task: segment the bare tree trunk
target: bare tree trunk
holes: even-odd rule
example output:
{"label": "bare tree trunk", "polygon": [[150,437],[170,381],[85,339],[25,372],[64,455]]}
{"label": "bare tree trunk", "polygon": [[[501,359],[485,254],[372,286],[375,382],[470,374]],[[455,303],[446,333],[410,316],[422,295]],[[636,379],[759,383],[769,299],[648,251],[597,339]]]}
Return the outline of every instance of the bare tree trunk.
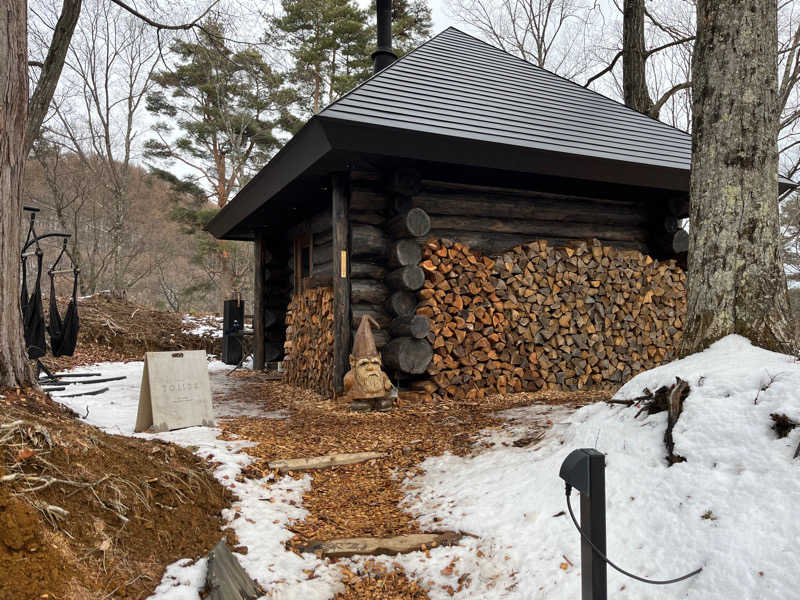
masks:
{"label": "bare tree trunk", "polygon": [[691,239],[689,251],[688,312],[682,354],[698,351],[726,335],[737,332],[759,346],[784,352],[793,350],[786,280],[782,262],[782,248],[778,216],[778,166],[777,137],[779,116],[777,108],[777,4],[760,0],[697,0],[698,29],[693,62],[693,154],[691,180]]}
{"label": "bare tree trunk", "polygon": [[[25,137],[25,148],[26,154],[31,148],[47,113],[62,71],[67,53],[81,9],[82,0],[64,0],[61,13],[57,22],[49,49],[41,70],[38,82],[31,97]],[[26,56],[24,64],[28,64]]]}
{"label": "bare tree trunk", "polygon": [[623,83],[624,101],[627,106],[644,114],[650,115],[653,111],[654,104],[649,94],[646,77],[646,69],[647,53],[644,34],[645,6],[644,0],[624,0],[623,15]]}
{"label": "bare tree trunk", "polygon": [[19,251],[22,205],[22,184],[26,154],[24,144],[28,102],[27,53],[27,0],[4,0],[0,10],[0,386],[17,386],[32,382],[32,374],[26,360],[21,313],[19,302],[20,292]]}

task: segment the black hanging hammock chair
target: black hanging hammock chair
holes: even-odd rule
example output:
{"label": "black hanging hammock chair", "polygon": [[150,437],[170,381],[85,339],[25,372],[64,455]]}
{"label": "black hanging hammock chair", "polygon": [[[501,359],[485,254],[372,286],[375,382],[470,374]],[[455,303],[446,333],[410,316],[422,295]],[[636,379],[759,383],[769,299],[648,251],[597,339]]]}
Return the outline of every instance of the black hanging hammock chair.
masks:
{"label": "black hanging hammock chair", "polygon": [[[39,245],[34,226],[34,221],[32,218],[21,257],[22,275],[21,306],[23,317],[24,337],[29,359],[38,359],[46,354],[46,331],[41,290],[41,280],[43,261],[43,253]],[[36,281],[33,292],[28,297],[27,280],[27,258],[34,254],[37,259],[37,266]],[[30,254],[26,254],[27,249],[35,244],[35,251]]]}
{"label": "black hanging hammock chair", "polygon": [[[68,238],[64,237],[62,250],[48,272],[50,280],[49,321],[48,331],[50,335],[51,349],[53,356],[72,356],[76,348],[79,328],[79,320],[77,304],[78,279],[80,271],[74,259],[67,249]],[[55,275],[73,273],[73,285],[72,294],[64,318],[62,319],[57,306],[55,287]],[[72,268],[57,269],[60,262],[65,255],[69,260]]]}

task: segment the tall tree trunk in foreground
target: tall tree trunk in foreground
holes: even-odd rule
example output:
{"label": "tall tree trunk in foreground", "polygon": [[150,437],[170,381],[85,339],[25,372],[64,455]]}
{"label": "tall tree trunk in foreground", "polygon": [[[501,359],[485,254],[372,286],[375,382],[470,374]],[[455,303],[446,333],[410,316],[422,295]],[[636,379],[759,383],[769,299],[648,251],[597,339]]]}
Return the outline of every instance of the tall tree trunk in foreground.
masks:
{"label": "tall tree trunk in foreground", "polygon": [[627,106],[644,114],[651,114],[654,108],[654,104],[649,94],[646,76],[646,70],[647,52],[644,35],[645,5],[644,0],[624,0],[623,13],[623,85],[624,101]]}
{"label": "tall tree trunk in foreground", "polygon": [[691,184],[688,313],[682,351],[685,355],[702,349],[731,332],[743,335],[760,347],[786,352],[793,349],[786,280],[783,268],[778,216],[777,89],[777,3],[767,0],[697,0],[698,29],[693,60],[693,146]]}
{"label": "tall tree trunk in foreground", "polygon": [[28,103],[27,52],[27,8],[25,0],[4,0],[0,9],[0,386],[14,386],[31,382],[31,372],[26,361],[20,305],[19,249],[22,205],[22,183],[26,155],[24,143]]}

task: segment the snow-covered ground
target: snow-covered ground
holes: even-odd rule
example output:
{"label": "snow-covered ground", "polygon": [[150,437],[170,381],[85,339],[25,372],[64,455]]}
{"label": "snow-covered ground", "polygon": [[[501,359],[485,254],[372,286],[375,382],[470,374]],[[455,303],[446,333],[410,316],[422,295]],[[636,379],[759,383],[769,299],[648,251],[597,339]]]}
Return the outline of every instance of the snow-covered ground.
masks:
{"label": "snow-covered ground", "polygon": [[219,317],[209,316],[198,317],[187,314],[183,319],[183,331],[188,334],[200,336],[206,336],[216,338],[222,337],[223,333],[222,329],[223,325],[223,319]]}
{"label": "snow-covered ground", "polygon": [[[576,599],[580,597],[580,539],[566,511],[563,481],[557,476],[563,459],[575,448],[594,447],[606,454],[607,514],[607,554],[621,567],[650,579],[670,579],[702,567],[702,574],[674,585],[657,586],[636,582],[608,568],[609,597],[638,599],[766,600],[800,598],[800,458],[792,460],[800,437],[800,428],[780,440],[772,429],[771,413],[783,413],[800,422],[800,364],[795,358],[754,348],[746,339],[731,335],[701,353],[638,375],[618,391],[616,399],[634,399],[644,390],[673,384],[678,375],[692,386],[674,433],[676,452],[688,460],[668,468],[663,440],[667,413],[634,418],[639,408],[596,404],[573,413],[567,425],[557,427],[537,446],[518,448],[499,445],[475,457],[438,456],[424,462],[425,475],[407,482],[406,505],[427,527],[459,529],[475,535],[453,548],[434,549],[428,558],[412,554],[395,560],[429,587],[431,598],[448,598],[468,576],[470,583],[454,595],[458,598]],[[579,496],[573,491],[572,506],[578,512]]]}
{"label": "snow-covered ground", "polygon": [[[339,570],[311,555],[300,556],[285,550],[283,544],[294,535],[286,527],[291,521],[303,519],[307,513],[302,507],[302,495],[310,487],[310,478],[296,479],[284,476],[276,481],[268,479],[236,481],[236,476],[252,461],[245,451],[251,443],[244,441],[228,441],[216,439],[220,432],[218,428],[194,427],[157,434],[133,434],[144,362],[104,363],[75,369],[76,372],[99,372],[104,377],[125,376],[125,379],[92,386],[72,385],[63,391],[52,393],[52,397],[84,416],[84,421],[113,434],[163,439],[190,448],[197,455],[220,463],[213,474],[222,484],[231,489],[239,499],[230,510],[225,510],[223,514],[238,536],[240,543],[248,547],[248,555],[239,555],[239,560],[251,576],[270,592],[269,598],[313,600],[330,598],[341,588]],[[169,567],[151,600],[197,600],[205,581],[205,559],[192,563],[188,560],[180,560]],[[214,401],[216,416],[249,414],[269,418],[286,418],[286,413],[260,411],[258,407]],[[229,384],[224,375],[231,367],[218,361],[209,363],[212,392],[224,391],[224,386]],[[107,385],[110,390],[100,395],[69,398],[63,396]],[[316,576],[309,580],[304,570],[313,570]]]}
{"label": "snow-covered ground", "polygon": [[[796,359],[755,348],[744,338],[730,335],[704,352],[641,374],[625,385],[615,397],[633,400],[644,390],[674,384],[676,375],[689,382],[691,391],[674,432],[675,451],[688,460],[668,468],[664,448],[665,413],[635,418],[638,407],[592,405],[573,413],[530,407],[505,412],[509,427],[484,432],[480,443],[495,445],[472,457],[440,456],[424,461],[425,475],[406,481],[406,505],[429,530],[458,529],[477,537],[464,537],[459,545],[383,559],[401,564],[435,598],[575,600],[580,597],[580,539],[566,511],[563,481],[557,476],[563,459],[575,448],[594,447],[606,454],[608,556],[624,568],[651,579],[669,579],[702,567],[700,575],[674,585],[652,586],[634,581],[609,569],[609,596],[634,600],[780,600],[800,597],[800,459],[792,459],[800,438],[800,428],[778,440],[769,414],[782,413],[800,422],[800,364]],[[337,568],[306,554],[303,558],[284,550],[283,542],[292,536],[285,525],[306,515],[301,503],[309,478],[235,482],[236,476],[250,459],[245,452],[248,442],[217,441],[215,428],[192,428],[157,435],[221,462],[215,476],[241,498],[235,507],[243,516],[233,521],[233,510],[226,515],[249,553],[240,559],[247,570],[276,598],[330,598],[339,589]],[[105,377],[125,373],[127,380],[105,384],[113,388],[102,396],[61,399],[92,423],[112,433],[132,435],[143,363],[96,365]],[[169,567],[153,599],[197,600],[205,569],[204,561],[183,567],[183,560]],[[545,439],[521,449],[509,443],[543,419],[554,422]],[[224,364],[211,362],[212,389],[224,384]],[[267,418],[283,418],[284,414],[257,413]],[[260,409],[242,405],[232,413]],[[302,569],[314,570],[315,578],[308,580]],[[573,506],[578,512],[579,496],[573,491]],[[353,571],[359,562],[344,561]]]}

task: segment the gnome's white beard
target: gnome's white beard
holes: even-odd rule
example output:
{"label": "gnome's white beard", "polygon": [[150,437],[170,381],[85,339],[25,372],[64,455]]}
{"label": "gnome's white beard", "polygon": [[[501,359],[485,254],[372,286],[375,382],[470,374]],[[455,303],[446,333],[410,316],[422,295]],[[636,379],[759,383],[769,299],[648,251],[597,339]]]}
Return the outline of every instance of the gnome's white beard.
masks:
{"label": "gnome's white beard", "polygon": [[377,363],[370,363],[366,365],[361,365],[357,366],[355,371],[356,381],[363,391],[370,394],[383,392],[383,376]]}

